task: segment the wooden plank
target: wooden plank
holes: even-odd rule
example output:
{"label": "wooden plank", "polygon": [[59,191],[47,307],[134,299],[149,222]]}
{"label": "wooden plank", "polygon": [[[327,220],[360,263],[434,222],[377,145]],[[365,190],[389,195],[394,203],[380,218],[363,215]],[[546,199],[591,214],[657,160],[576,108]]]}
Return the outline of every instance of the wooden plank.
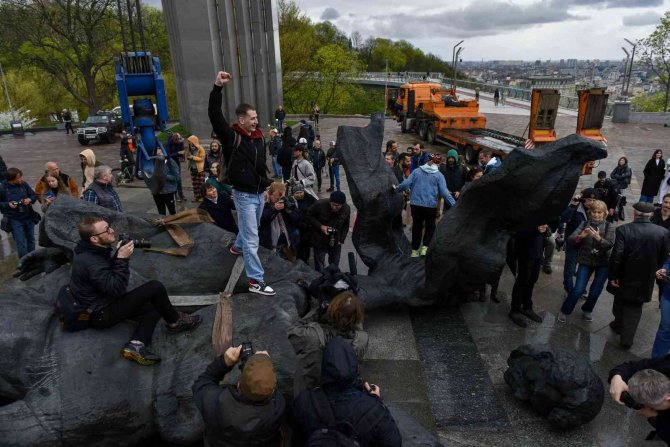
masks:
{"label": "wooden plank", "polygon": [[170,302],[175,306],[196,306],[216,304],[219,302],[219,295],[217,294],[215,295],[173,295],[169,296]]}

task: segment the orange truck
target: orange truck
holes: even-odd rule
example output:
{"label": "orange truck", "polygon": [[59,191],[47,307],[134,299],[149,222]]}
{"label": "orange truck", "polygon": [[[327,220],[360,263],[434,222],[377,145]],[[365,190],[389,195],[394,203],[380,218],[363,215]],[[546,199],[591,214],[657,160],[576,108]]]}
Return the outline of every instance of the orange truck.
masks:
{"label": "orange truck", "polygon": [[[530,118],[528,128],[528,138],[526,138],[487,128],[485,115],[479,113],[479,104],[475,99],[467,100],[458,100],[455,90],[443,88],[441,84],[425,82],[411,82],[402,85],[396,90],[390,91],[389,106],[395,114],[403,132],[416,132],[421,139],[432,144],[440,143],[458,150],[468,163],[476,164],[479,151],[488,149],[503,157],[517,147],[533,148],[556,140],[557,136],[554,128],[560,101],[560,91],[553,89],[533,89],[531,96]],[[584,99],[580,95],[578,127],[577,134],[601,140],[600,130],[605,112],[602,106],[607,104],[607,98],[602,89],[591,89],[582,92]]]}

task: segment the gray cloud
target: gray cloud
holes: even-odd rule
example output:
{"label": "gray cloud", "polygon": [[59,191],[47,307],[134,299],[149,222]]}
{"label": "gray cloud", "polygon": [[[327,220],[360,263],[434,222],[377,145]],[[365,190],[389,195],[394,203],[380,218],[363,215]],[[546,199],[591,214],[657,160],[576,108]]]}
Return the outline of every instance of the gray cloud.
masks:
{"label": "gray cloud", "polygon": [[644,8],[662,6],[665,0],[553,0],[552,3],[557,6],[561,5],[565,7],[570,6],[598,6],[608,8]]}
{"label": "gray cloud", "polygon": [[630,15],[622,17],[622,24],[625,26],[642,26],[649,25],[660,24],[660,14],[653,12],[649,11],[647,12],[638,14]]}
{"label": "gray cloud", "polygon": [[337,10],[331,7],[327,7],[323,12],[321,16],[321,20],[326,20],[331,21],[329,20],[334,20],[340,17],[340,15]]}
{"label": "gray cloud", "polygon": [[492,35],[545,24],[584,19],[584,18],[568,12],[567,7],[558,5],[544,0],[528,5],[520,5],[509,2],[494,2],[483,0],[478,0],[462,8],[433,12],[429,15],[418,13],[408,13],[372,16],[366,19],[367,23],[359,23],[361,27],[367,27],[368,34],[392,36],[396,38],[415,38],[439,35],[458,37],[466,37]]}

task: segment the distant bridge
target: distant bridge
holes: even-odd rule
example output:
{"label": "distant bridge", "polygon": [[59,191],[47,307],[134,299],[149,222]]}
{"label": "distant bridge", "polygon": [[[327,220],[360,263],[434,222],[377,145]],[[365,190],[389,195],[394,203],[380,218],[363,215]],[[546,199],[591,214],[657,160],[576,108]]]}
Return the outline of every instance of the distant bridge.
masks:
{"label": "distant bridge", "polygon": [[[349,82],[366,85],[396,88],[411,81],[419,81],[441,83],[446,89],[451,87],[452,79],[439,72],[361,72],[354,75],[343,78],[343,82]],[[506,98],[530,103],[532,90],[523,88],[498,84],[493,84],[457,79],[456,84],[458,88],[474,90],[478,87],[481,93],[493,93],[498,88]],[[568,110],[577,111],[579,103],[578,97],[570,95],[561,95],[559,107]],[[287,73],[288,76],[303,76],[317,80],[319,77],[318,73],[311,74],[305,73]],[[613,101],[609,101],[606,110],[606,116],[612,116]]]}

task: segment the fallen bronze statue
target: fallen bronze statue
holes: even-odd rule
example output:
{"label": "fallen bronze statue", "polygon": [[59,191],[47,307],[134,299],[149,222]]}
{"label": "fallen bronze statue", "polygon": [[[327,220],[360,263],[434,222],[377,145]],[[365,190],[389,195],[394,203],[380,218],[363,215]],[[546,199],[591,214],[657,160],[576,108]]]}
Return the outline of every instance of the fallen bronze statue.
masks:
{"label": "fallen bronze statue", "polygon": [[[196,444],[202,439],[203,423],[192,399],[191,385],[212,358],[212,333],[216,304],[197,309],[204,321],[195,331],[169,338],[162,326],[156,329],[152,346],[164,360],[154,367],[141,367],[122,359],[116,348],[126,341],[135,323],[125,322],[108,329],[70,333],[62,331],[54,314],[55,295],[69,280],[68,260],[79,237],[75,226],[83,216],[100,215],[118,231],[150,240],[153,248],[174,249],[177,256],[138,249],[131,262],[130,289],[153,278],[162,281],[171,296],[217,295],[225,289],[236,260],[227,249],[234,235],[204,221],[178,224],[193,242],[180,249],[174,234],[181,240],[184,234],[154,223],[154,215],[121,214],[61,195],[43,217],[40,241],[41,249],[21,260],[19,273],[27,281],[10,283],[0,295],[2,302],[0,348],[0,444],[16,446],[87,445],[132,445],[143,439],[158,438],[167,443]],[[339,127],[338,146],[358,218],[353,233],[354,246],[369,269],[369,275],[357,277],[360,295],[368,311],[387,306],[423,306],[436,303],[459,304],[460,290],[475,280],[486,282],[503,270],[505,241],[514,229],[531,227],[556,216],[570,200],[584,162],[607,156],[601,144],[574,135],[530,152],[519,147],[507,157],[502,168],[471,185],[454,208],[440,221],[427,258],[410,258],[410,247],[400,228],[393,228],[391,222],[401,211],[402,199],[391,190],[395,180],[382,158],[383,116],[377,113],[366,128]],[[228,299],[232,314],[232,343],[251,340],[255,348],[270,351],[277,373],[279,389],[290,399],[296,357],[286,335],[288,328],[310,309],[308,297],[298,281],[311,281],[319,275],[302,262],[290,263],[261,248],[259,253],[266,272],[266,279],[278,293],[271,299],[246,292],[246,278],[242,274]],[[392,408],[407,445],[435,445],[434,437],[408,416]]]}

